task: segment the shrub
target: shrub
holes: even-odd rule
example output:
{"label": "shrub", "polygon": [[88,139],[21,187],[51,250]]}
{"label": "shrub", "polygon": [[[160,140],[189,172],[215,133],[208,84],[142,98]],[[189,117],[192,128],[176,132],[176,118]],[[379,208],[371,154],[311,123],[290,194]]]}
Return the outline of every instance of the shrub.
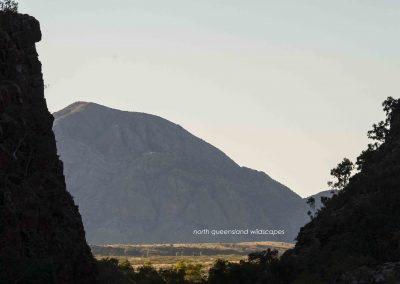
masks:
{"label": "shrub", "polygon": [[13,0],[0,0],[0,11],[3,11],[7,13],[18,13],[18,2],[17,2]]}

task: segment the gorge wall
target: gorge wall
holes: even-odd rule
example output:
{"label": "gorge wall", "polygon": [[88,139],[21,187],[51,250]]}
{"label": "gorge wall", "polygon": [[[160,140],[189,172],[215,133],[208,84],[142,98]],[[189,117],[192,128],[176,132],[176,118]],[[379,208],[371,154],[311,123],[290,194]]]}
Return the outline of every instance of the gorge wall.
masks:
{"label": "gorge wall", "polygon": [[55,139],[52,130],[53,116],[48,112],[44,95],[44,88],[41,67],[34,44],[42,39],[39,22],[31,16],[0,12],[0,283],[28,283],[63,283],[96,283],[95,265],[89,248],[86,243],[84,230],[78,209],[66,188],[63,172],[63,165],[57,155]]}

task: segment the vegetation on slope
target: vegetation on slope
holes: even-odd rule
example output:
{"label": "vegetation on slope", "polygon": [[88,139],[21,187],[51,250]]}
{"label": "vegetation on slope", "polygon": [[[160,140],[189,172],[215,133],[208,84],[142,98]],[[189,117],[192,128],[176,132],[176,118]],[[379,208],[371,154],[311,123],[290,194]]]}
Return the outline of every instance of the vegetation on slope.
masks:
{"label": "vegetation on slope", "polygon": [[298,241],[294,250],[288,252],[283,259],[296,264],[297,273],[319,277],[322,281],[338,278],[344,273],[362,266],[374,267],[385,262],[392,262],[400,260],[400,162],[400,101],[389,97],[382,105],[386,114],[386,120],[373,125],[373,130],[368,132],[368,136],[375,141],[359,156],[356,163],[360,171],[351,178],[349,184],[338,194],[326,202],[326,207],[322,208],[314,220],[302,228],[297,238]]}

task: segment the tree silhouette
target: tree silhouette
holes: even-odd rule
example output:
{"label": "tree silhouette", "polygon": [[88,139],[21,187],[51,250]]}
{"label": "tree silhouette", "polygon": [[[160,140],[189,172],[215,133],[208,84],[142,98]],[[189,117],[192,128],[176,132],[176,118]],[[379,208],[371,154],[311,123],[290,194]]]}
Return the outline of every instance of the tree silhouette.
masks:
{"label": "tree silhouette", "polygon": [[18,2],[17,2],[13,0],[0,0],[0,11],[3,11],[7,13],[18,13]]}
{"label": "tree silhouette", "polygon": [[351,174],[354,169],[354,165],[348,158],[344,158],[342,162],[338,164],[336,168],[332,169],[330,173],[332,176],[336,178],[336,182],[329,181],[327,185],[333,189],[335,189],[340,190],[347,186],[348,183],[351,176]]}
{"label": "tree silhouette", "polygon": [[266,264],[270,264],[279,260],[278,253],[278,251],[276,250],[271,250],[269,247],[267,250],[259,252],[250,253],[248,256],[248,261],[251,263],[259,264],[263,265]]}
{"label": "tree silhouette", "polygon": [[368,132],[367,134],[368,138],[373,139],[371,140],[377,141],[374,145],[379,146],[385,141],[390,129],[390,125],[392,117],[392,113],[395,108],[400,104],[400,100],[397,99],[397,100],[392,97],[388,97],[382,104],[384,110],[386,114],[386,119],[376,124],[373,124],[373,129],[369,131]]}
{"label": "tree silhouette", "polygon": [[388,97],[382,104],[384,110],[386,114],[386,119],[376,124],[373,124],[373,129],[367,132],[367,136],[376,142],[368,144],[368,148],[361,153],[357,159],[356,163],[358,170],[362,170],[363,166],[366,161],[370,160],[376,150],[385,142],[390,130],[393,111],[400,105],[400,99],[395,99],[392,97]]}
{"label": "tree silhouette", "polygon": [[310,211],[307,212],[308,216],[312,219],[314,218],[313,213],[315,213],[315,198],[312,196],[310,196],[307,200],[307,204],[309,205],[312,210],[312,212]]}

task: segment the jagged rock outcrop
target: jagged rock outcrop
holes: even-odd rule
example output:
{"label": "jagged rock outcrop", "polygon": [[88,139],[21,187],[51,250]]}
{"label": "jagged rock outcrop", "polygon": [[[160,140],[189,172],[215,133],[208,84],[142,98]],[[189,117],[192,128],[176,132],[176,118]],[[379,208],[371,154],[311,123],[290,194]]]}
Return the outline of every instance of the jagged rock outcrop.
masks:
{"label": "jagged rock outcrop", "polygon": [[48,112],[44,95],[44,87],[41,70],[41,64],[34,44],[42,39],[39,22],[31,16],[0,12],[0,283],[96,283],[96,272],[93,258],[85,240],[85,234],[79,212],[66,188],[63,173],[63,166],[57,155],[55,139],[52,130],[53,116]]}
{"label": "jagged rock outcrop", "polygon": [[[264,173],[239,166],[220,150],[191,134],[180,126],[155,115],[115,110],[93,103],[78,102],[55,114],[54,131],[56,135],[59,154],[64,163],[67,186],[80,208],[88,237],[88,241],[92,244],[151,242],[171,243],[182,242],[230,242],[258,240],[293,241],[299,229],[307,221],[306,204],[302,198]],[[285,234],[268,235],[264,234],[253,235],[249,234],[231,235],[193,234],[193,230],[212,229],[248,229],[257,229],[284,230]]]}

